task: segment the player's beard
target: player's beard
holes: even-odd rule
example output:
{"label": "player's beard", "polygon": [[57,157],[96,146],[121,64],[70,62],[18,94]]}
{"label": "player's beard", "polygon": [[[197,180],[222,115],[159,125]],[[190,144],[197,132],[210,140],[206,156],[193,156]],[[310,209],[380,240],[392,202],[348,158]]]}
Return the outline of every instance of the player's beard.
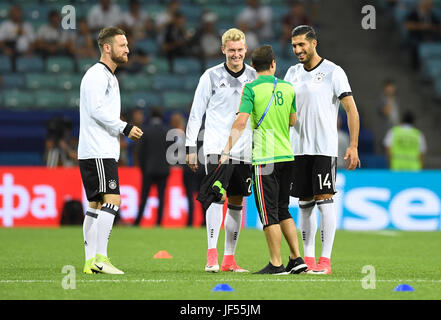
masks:
{"label": "player's beard", "polygon": [[111,54],[111,58],[114,63],[118,65],[120,65],[124,64],[128,62],[128,58],[123,55],[117,56],[116,55],[112,48]]}
{"label": "player's beard", "polygon": [[312,51],[310,52],[306,52],[306,56],[304,60],[302,61],[299,60],[300,63],[304,64],[308,64],[310,62],[314,55],[314,52]]}

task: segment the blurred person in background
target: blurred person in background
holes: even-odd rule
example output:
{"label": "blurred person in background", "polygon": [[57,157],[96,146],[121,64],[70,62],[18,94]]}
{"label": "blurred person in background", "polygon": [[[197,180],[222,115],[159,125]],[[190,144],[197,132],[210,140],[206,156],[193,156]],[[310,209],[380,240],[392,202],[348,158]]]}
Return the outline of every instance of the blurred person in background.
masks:
{"label": "blurred person in background", "polygon": [[[183,152],[181,157],[178,157],[182,154],[179,152],[180,153],[175,153],[175,157],[178,161],[178,165],[182,167],[183,173],[183,182],[185,189],[187,199],[188,203],[188,213],[187,226],[189,227],[193,226],[194,218],[195,197],[195,193],[199,191],[202,179],[205,175],[205,172],[203,166],[200,166],[194,173],[186,164],[186,160],[185,151]],[[177,144],[177,149],[179,150],[185,150],[185,127],[186,123],[184,118],[180,112],[174,112],[170,118],[170,125],[172,129],[175,129],[177,134],[173,143]],[[198,150],[199,150],[202,142],[198,141]]]}
{"label": "blurred person in background", "polygon": [[190,41],[191,37],[187,30],[186,25],[186,18],[180,11],[174,14],[171,22],[166,27],[163,41],[161,47],[169,62],[169,70],[172,74],[174,71],[174,60],[176,57],[180,57],[188,55],[189,51],[188,45]]}
{"label": "blurred person in background", "polygon": [[61,27],[61,17],[60,13],[56,10],[51,10],[48,15],[48,23],[43,25],[38,29],[37,34],[37,39],[35,45],[36,51],[43,57],[57,55],[74,54],[71,52],[72,46],[69,46],[70,38],[70,34]]}
{"label": "blurred person in background", "polygon": [[93,58],[97,56],[98,52],[93,40],[93,37],[89,29],[86,19],[82,18],[78,20],[78,27],[76,31],[69,42],[69,51],[73,53],[76,58]]}
{"label": "blurred person in background", "polygon": [[130,58],[129,62],[120,68],[119,67],[118,73],[126,73],[133,74],[143,72],[143,67],[151,62],[150,54],[141,48],[136,46],[136,42],[134,39],[131,31],[129,31],[125,34],[128,40],[130,53],[129,52]]}
{"label": "blurred person in background", "polygon": [[245,21],[241,21],[238,25],[238,28],[244,33],[247,40],[247,47],[246,58],[250,58],[253,51],[259,47],[259,39],[257,33],[249,27],[247,23]]}
{"label": "blurred person in background", "polygon": [[10,9],[9,14],[9,18],[1,23],[0,28],[0,52],[11,57],[13,60],[18,55],[28,55],[32,54],[34,49],[35,33],[31,24],[23,20],[23,15],[21,7],[17,5],[13,5]]}
{"label": "blurred person in background", "polygon": [[272,14],[272,10],[270,6],[262,6],[258,0],[248,0],[246,6],[239,14],[236,20],[236,24],[240,27],[242,22],[246,24],[249,30],[256,32],[259,40],[260,41],[271,39],[273,36]]}
{"label": "blurred person in background", "polygon": [[390,128],[399,124],[400,122],[400,108],[398,100],[396,94],[397,88],[394,80],[390,79],[385,79],[383,86],[383,90],[382,94],[380,98],[379,109],[378,109],[380,121],[378,121],[379,125],[381,128],[381,136],[383,137]]}
{"label": "blurred person in background", "polygon": [[[291,32],[293,28],[299,25],[309,25],[311,22],[309,18],[305,12],[305,6],[303,2],[298,0],[291,2],[288,13],[283,17],[282,24],[282,36],[280,40],[283,46],[286,47],[290,43],[291,37]],[[284,55],[287,55],[287,50],[283,50]]]}
{"label": "blurred person in background", "polygon": [[178,0],[170,0],[167,4],[167,9],[157,14],[155,18],[155,23],[156,29],[159,33],[163,33],[164,29],[166,28],[168,24],[172,22],[174,16],[178,11],[179,13],[180,5],[180,1]]}
{"label": "blurred person in background", "polygon": [[208,11],[203,13],[201,20],[201,23],[197,29],[191,41],[197,48],[198,55],[204,59],[214,58],[221,57],[222,53],[218,45],[220,35],[219,31],[216,26],[217,16],[214,12]]}
{"label": "blurred person in background", "polygon": [[439,20],[433,11],[432,0],[419,0],[418,5],[409,14],[405,20],[405,27],[409,35],[409,41],[411,53],[411,61],[412,65],[415,69],[419,69],[420,63],[418,53],[419,43],[427,41],[441,41],[441,25]]}
{"label": "blurred person in background", "polygon": [[100,0],[100,2],[92,7],[89,12],[87,19],[88,25],[92,33],[96,33],[101,29],[106,27],[119,26],[121,22],[121,13],[120,8],[117,4],[113,4],[111,0]]}
{"label": "blurred person in background", "polygon": [[122,18],[121,23],[123,27],[126,31],[130,31],[130,33],[135,41],[144,39],[152,37],[155,35],[155,30],[154,25],[148,14],[142,10],[139,0],[129,0],[129,10],[123,14]]}
{"label": "blurred person in background", "polygon": [[47,136],[45,142],[45,161],[47,167],[59,167],[57,166],[69,167],[74,166],[78,163],[77,158],[77,147],[78,141],[72,135],[72,120],[58,116],[48,121],[47,126]]}
{"label": "blurred person in background", "polygon": [[427,151],[427,146],[425,136],[419,129],[415,128],[415,118],[413,112],[408,111],[403,114],[401,124],[395,126],[389,130],[384,139],[384,145],[386,149],[386,154],[389,164],[389,169],[396,171],[419,171],[423,168],[424,162],[424,157]]}
{"label": "blurred person in background", "polygon": [[[141,141],[134,141],[124,136],[120,138],[121,148],[121,154],[119,164],[121,166],[139,166],[138,155],[138,149]],[[130,111],[126,112],[121,116],[121,120],[126,121],[131,123],[141,129],[144,125],[144,109],[137,107]]]}
{"label": "blurred person in background", "polygon": [[165,189],[170,170],[170,166],[166,158],[167,150],[171,143],[166,140],[167,133],[170,128],[163,123],[163,112],[161,108],[155,107],[150,108],[150,115],[149,124],[144,127],[144,135],[139,144],[138,149],[138,157],[139,165],[142,175],[142,186],[140,203],[137,217],[134,223],[135,226],[139,226],[144,213],[150,191],[152,185],[155,184],[157,188],[159,204],[157,212],[157,218],[156,225],[160,227],[164,208]]}

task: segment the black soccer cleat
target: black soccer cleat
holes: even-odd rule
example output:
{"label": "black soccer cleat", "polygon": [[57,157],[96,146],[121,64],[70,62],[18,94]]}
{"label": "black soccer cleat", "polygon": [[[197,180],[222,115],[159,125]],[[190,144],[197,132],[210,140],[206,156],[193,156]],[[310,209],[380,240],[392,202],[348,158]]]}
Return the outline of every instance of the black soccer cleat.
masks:
{"label": "black soccer cleat", "polygon": [[283,265],[277,267],[272,265],[270,261],[269,264],[259,271],[252,273],[255,274],[275,274],[273,275],[282,274],[287,274]]}
{"label": "black soccer cleat", "polygon": [[307,266],[304,261],[302,257],[299,257],[295,259],[291,259],[289,256],[289,261],[287,266],[285,270],[288,273],[294,274],[298,274],[306,271],[308,267]]}

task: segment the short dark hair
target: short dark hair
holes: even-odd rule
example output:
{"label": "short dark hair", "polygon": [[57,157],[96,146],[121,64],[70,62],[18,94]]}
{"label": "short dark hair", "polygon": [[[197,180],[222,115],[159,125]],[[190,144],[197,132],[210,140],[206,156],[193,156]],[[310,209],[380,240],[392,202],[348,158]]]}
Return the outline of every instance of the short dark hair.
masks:
{"label": "short dark hair", "polygon": [[383,83],[383,87],[385,87],[391,85],[395,85],[395,81],[393,79],[389,78],[388,78],[384,80]]}
{"label": "short dark hair", "polygon": [[310,41],[313,40],[317,40],[317,35],[313,27],[306,25],[301,25],[294,28],[291,33],[291,37],[293,37],[301,35],[306,35],[306,39]]}
{"label": "short dark hair", "polygon": [[265,71],[270,69],[271,63],[273,61],[275,61],[275,55],[271,45],[265,45],[263,46],[258,48],[254,50],[251,57],[252,61],[252,64],[254,68],[257,72]]}
{"label": "short dark hair", "polygon": [[415,119],[414,115],[411,111],[407,111],[403,114],[402,119],[402,123],[413,125],[415,123]]}
{"label": "short dark hair", "polygon": [[102,52],[104,44],[112,44],[113,42],[113,38],[117,35],[126,35],[125,31],[119,28],[115,27],[108,27],[101,30],[98,37],[98,45],[101,52]]}
{"label": "short dark hair", "polygon": [[150,118],[161,118],[162,120],[163,116],[163,109],[159,107],[151,107],[150,110]]}

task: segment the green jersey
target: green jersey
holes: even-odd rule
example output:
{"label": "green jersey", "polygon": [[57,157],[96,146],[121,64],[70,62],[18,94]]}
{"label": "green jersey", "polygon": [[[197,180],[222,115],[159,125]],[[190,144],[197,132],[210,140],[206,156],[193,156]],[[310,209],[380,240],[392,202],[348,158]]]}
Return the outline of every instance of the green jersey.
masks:
{"label": "green jersey", "polygon": [[277,78],[277,85],[274,91],[274,98],[268,111],[260,125],[256,128],[271,99],[274,87],[275,77],[268,75],[260,75],[257,79],[252,82],[245,85],[243,92],[239,112],[250,113],[250,123],[253,130],[253,164],[262,164],[288,161],[292,161],[294,158],[289,136],[289,124],[290,114],[296,112],[294,87],[290,83]]}

